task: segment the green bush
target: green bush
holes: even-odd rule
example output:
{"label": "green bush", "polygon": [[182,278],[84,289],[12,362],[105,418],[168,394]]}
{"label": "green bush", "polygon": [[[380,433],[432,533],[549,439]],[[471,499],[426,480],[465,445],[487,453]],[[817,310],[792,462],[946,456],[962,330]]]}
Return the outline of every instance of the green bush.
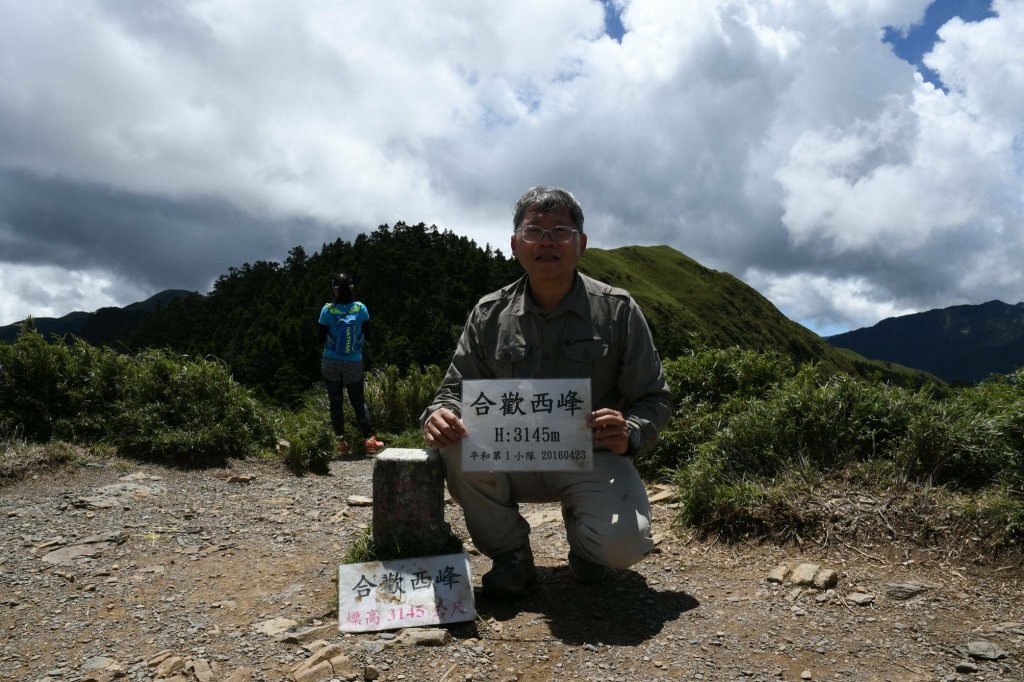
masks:
{"label": "green bush", "polygon": [[18,430],[25,438],[44,442],[54,438],[83,441],[97,438],[107,432],[112,411],[111,406],[118,396],[128,362],[124,357],[108,349],[94,347],[70,336],[62,343],[48,344],[38,333],[25,329],[14,344],[0,344],[0,430]]}
{"label": "green bush", "polygon": [[272,427],[267,410],[233,379],[223,363],[204,359],[192,359],[166,351],[146,351],[130,357],[71,338],[62,343],[47,344],[38,333],[26,329],[13,344],[0,344],[0,432],[18,433],[28,440],[46,442],[55,437],[79,443],[104,442],[113,444],[125,455],[157,459],[184,465],[205,465],[254,454],[272,443]]}
{"label": "green bush", "polygon": [[775,351],[759,352],[735,347],[719,349],[705,349],[694,351],[673,360],[667,360],[664,364],[665,375],[676,404],[680,405],[685,401],[717,407],[729,400],[740,398],[760,398],[777,385],[794,374],[795,370],[792,359]]}
{"label": "green bush", "polygon": [[[680,489],[684,522],[745,533],[766,523],[761,514],[784,515],[780,498],[800,480],[809,485],[856,470],[864,463],[880,463],[871,470],[890,472],[889,485],[914,484],[940,484],[964,490],[1018,486],[1022,478],[1020,439],[1024,401],[1020,378],[1016,375],[953,393],[946,399],[936,398],[930,388],[912,390],[838,376],[824,379],[810,366],[766,391],[762,398],[719,396],[721,410],[699,413],[700,420],[717,419],[721,427],[700,443],[695,438],[686,443],[693,455],[674,475]],[[690,416],[685,413],[677,413],[676,420]],[[691,402],[683,405],[694,412]]]}
{"label": "green bush", "polygon": [[279,438],[288,442],[277,450],[282,460],[294,473],[301,474],[307,472],[326,473],[330,462],[335,457],[337,444],[329,422],[326,401],[320,392],[311,391],[297,408],[276,411],[274,420],[276,433]]}
{"label": "green bush", "polygon": [[636,466],[649,475],[664,475],[671,477],[677,469],[693,459],[699,446],[710,439],[727,424],[732,416],[747,409],[749,402],[762,397],[775,386],[794,374],[795,370],[791,359],[774,351],[760,352],[733,347],[722,349],[707,349],[692,351],[679,358],[667,360],[663,364],[667,382],[673,395],[674,417],[661,433],[656,448],[636,457]]}
{"label": "green bush", "polygon": [[251,393],[233,380],[226,364],[212,360],[187,358],[164,350],[147,350],[137,355],[127,373],[112,421],[113,432],[107,435],[123,454],[164,460],[187,465],[207,465],[257,454],[273,443],[272,423],[267,409],[253,397]]}

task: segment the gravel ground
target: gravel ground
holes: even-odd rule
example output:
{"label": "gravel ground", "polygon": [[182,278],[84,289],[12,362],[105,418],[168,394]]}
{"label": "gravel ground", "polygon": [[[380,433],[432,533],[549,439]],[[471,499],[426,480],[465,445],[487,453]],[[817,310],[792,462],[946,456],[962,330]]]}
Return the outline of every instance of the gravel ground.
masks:
{"label": "gravel ground", "polygon": [[[1024,680],[1024,572],[1018,559],[971,564],[950,548],[920,549],[897,543],[790,547],[699,540],[673,529],[671,500],[654,504],[657,551],[631,571],[617,571],[601,586],[579,586],[565,567],[566,546],[559,513],[553,505],[525,505],[540,573],[539,589],[519,602],[495,602],[476,595],[477,620],[447,628],[434,646],[411,645],[395,633],[338,634],[336,627],[337,566],[370,522],[371,508],[347,503],[351,495],[371,495],[372,459],[335,461],[329,475],[298,478],[277,467],[255,462],[236,462],[226,469],[184,471],[114,459],[73,464],[0,487],[0,680],[288,680],[622,680]],[[836,571],[838,585],[824,590],[769,581],[773,568],[807,563]],[[490,563],[469,547],[476,584]],[[447,517],[460,536],[466,537],[459,507],[447,506]],[[317,658],[334,661],[325,673],[310,670]]]}

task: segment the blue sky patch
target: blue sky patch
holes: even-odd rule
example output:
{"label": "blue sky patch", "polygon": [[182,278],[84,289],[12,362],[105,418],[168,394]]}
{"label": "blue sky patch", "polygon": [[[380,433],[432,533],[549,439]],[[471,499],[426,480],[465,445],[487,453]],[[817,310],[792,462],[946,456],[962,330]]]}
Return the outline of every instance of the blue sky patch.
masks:
{"label": "blue sky patch", "polygon": [[937,40],[937,30],[952,18],[958,16],[966,22],[976,22],[996,15],[991,8],[991,0],[936,0],[929,5],[921,22],[910,27],[905,36],[899,29],[888,26],[884,28],[883,42],[891,44],[894,52],[897,56],[915,66],[925,80],[942,89],[947,90],[937,74],[922,63],[923,56],[931,50]]}
{"label": "blue sky patch", "polygon": [[620,43],[625,32],[625,30],[621,22],[621,16],[619,8],[617,8],[612,0],[601,0],[604,6],[605,22],[605,32],[613,39]]}

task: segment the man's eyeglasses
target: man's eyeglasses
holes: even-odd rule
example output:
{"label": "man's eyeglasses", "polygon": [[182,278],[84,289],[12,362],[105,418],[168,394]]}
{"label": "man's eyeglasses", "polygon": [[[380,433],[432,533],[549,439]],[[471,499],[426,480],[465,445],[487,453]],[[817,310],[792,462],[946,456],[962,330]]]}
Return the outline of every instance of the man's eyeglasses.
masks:
{"label": "man's eyeglasses", "polygon": [[538,243],[542,241],[545,234],[549,235],[552,243],[559,244],[563,244],[568,243],[577,232],[577,229],[567,226],[558,226],[548,229],[533,225],[527,225],[516,229],[526,243]]}

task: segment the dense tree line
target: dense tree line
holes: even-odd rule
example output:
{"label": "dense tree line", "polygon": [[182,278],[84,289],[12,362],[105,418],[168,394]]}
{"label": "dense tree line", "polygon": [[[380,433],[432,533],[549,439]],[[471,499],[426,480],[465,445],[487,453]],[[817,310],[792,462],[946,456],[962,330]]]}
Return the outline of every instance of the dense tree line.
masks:
{"label": "dense tree line", "polygon": [[219,278],[207,296],[193,296],[171,304],[148,318],[139,329],[123,340],[130,348],[163,347],[194,356],[214,356],[228,363],[236,379],[278,400],[287,401],[303,392],[319,378],[319,348],[315,326],[321,306],[331,299],[330,274],[340,271],[351,273],[356,281],[356,297],[368,305],[372,318],[372,341],[365,350],[367,368],[421,366],[448,363],[467,314],[480,296],[503,285],[522,274],[517,261],[449,231],[430,226],[399,223],[390,228],[387,224],[350,242],[341,239],[323,245],[318,253],[308,256],[302,247],[293,247],[284,263],[261,261],[233,268]]}

